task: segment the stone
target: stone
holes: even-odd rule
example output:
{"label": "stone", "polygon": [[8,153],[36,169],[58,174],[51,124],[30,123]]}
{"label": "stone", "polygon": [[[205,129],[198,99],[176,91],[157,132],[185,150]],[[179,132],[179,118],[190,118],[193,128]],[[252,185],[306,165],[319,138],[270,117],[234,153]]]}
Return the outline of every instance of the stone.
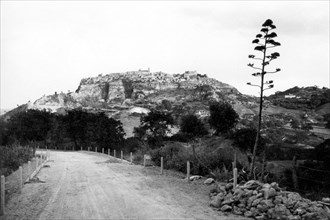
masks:
{"label": "stone", "polygon": [[232,212],[234,214],[238,215],[242,215],[243,213],[240,209],[239,207],[235,206],[234,205]]}
{"label": "stone", "polygon": [[288,215],[288,220],[301,220],[301,217],[298,215],[290,215],[289,217]]}
{"label": "stone", "polygon": [[267,210],[275,206],[275,204],[271,201],[273,200],[261,200],[257,206],[257,208],[263,212],[267,212]]}
{"label": "stone", "polygon": [[246,211],[245,213],[244,211],[244,216],[247,217],[252,217],[253,215],[254,214],[250,211]]}
{"label": "stone", "polygon": [[291,214],[289,210],[287,209],[285,205],[281,204],[277,205],[275,207],[268,210],[268,215],[270,218],[271,219],[287,219],[287,216],[290,216]]}
{"label": "stone", "polygon": [[255,216],[254,218],[257,220],[267,220],[268,219],[266,215],[262,214],[262,215]]}
{"label": "stone", "polygon": [[223,212],[228,212],[232,210],[232,207],[228,205],[223,205],[220,210]]}
{"label": "stone", "polygon": [[205,185],[209,185],[213,183],[214,183],[214,179],[213,178],[209,178],[205,180],[204,183]]}
{"label": "stone", "polygon": [[231,190],[233,187],[233,183],[228,183],[225,188],[226,188],[227,191]]}
{"label": "stone", "polygon": [[306,210],[303,208],[297,208],[293,213],[293,214],[298,215],[302,215],[306,213]]}
{"label": "stone", "polygon": [[265,200],[266,199],[272,198],[276,196],[276,190],[273,188],[263,188],[262,187],[261,192],[263,192]]}
{"label": "stone", "polygon": [[252,207],[256,207],[260,202],[261,200],[262,202],[262,198],[258,198],[254,200],[251,205]]}
{"label": "stone", "polygon": [[252,216],[256,216],[260,214],[260,212],[257,208],[253,207],[251,207],[250,211],[252,212]]}
{"label": "stone", "polygon": [[253,180],[251,180],[247,182],[242,186],[242,188],[247,189],[254,190],[258,188],[259,186],[263,186],[262,185],[259,181]]}
{"label": "stone", "polygon": [[252,197],[248,198],[247,205],[247,207],[251,207],[253,202],[258,198],[255,196],[250,196]]}
{"label": "stone", "polygon": [[218,188],[218,190],[221,192],[226,192],[226,187],[224,185],[220,185],[219,183]]}
{"label": "stone", "polygon": [[315,213],[307,213],[303,215],[302,215],[301,219],[304,220],[315,220],[317,216]]}
{"label": "stone", "polygon": [[224,198],[224,194],[222,193],[220,193],[214,197],[213,198],[211,201],[210,205],[213,207],[218,208],[220,208],[222,202]]}
{"label": "stone", "polygon": [[229,199],[225,199],[221,204],[222,205],[227,205],[232,203],[236,201],[232,198],[227,198]]}
{"label": "stone", "polygon": [[202,177],[203,176],[195,175],[190,177],[190,181],[194,181],[198,179],[201,179]]}

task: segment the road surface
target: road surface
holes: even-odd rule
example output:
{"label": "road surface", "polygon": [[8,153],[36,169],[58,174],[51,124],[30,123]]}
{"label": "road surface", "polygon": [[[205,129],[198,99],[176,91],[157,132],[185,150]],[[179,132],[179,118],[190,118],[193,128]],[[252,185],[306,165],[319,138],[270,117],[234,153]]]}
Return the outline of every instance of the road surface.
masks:
{"label": "road surface", "polygon": [[6,206],[6,215],[0,219],[243,219],[239,217],[225,214],[215,210],[208,206],[209,202],[208,192],[212,186],[206,186],[202,184],[192,183],[188,184],[180,178],[172,175],[159,175],[157,168],[145,168],[139,165],[131,165],[127,163],[121,163],[115,159],[104,155],[92,152],[68,152],[52,151],[48,169],[43,167],[37,176],[46,183],[30,183],[24,185],[22,194],[16,194],[11,198]]}

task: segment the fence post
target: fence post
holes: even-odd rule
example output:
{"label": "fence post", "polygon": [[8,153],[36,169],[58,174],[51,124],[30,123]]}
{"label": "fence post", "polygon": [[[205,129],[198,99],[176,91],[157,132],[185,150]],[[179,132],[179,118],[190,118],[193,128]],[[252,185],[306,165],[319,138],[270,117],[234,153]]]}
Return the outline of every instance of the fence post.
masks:
{"label": "fence post", "polygon": [[90,151],[90,147],[88,147],[88,151]]}
{"label": "fence post", "polygon": [[144,168],[146,165],[146,155],[144,153]]}
{"label": "fence post", "polygon": [[133,161],[133,156],[131,151],[130,153],[130,161],[131,165]]}
{"label": "fence post", "polygon": [[121,159],[123,162],[123,151],[121,149]]}
{"label": "fence post", "polygon": [[19,169],[19,185],[20,183],[19,188],[19,193],[22,193],[23,181],[23,173],[22,166],[20,166]]}
{"label": "fence post", "polygon": [[95,152],[97,152],[97,147],[95,147]]}
{"label": "fence post", "polygon": [[104,148],[102,148],[102,154],[104,154]]}
{"label": "fence post", "polygon": [[163,174],[163,157],[161,157],[161,172],[159,173]]}
{"label": "fence post", "polygon": [[110,157],[110,148],[108,148],[108,154]]}
{"label": "fence post", "polygon": [[82,146],[81,148],[81,152],[83,150]]}
{"label": "fence post", "polygon": [[187,161],[187,178],[188,184],[190,181],[190,163],[191,162]]}
{"label": "fence post", "polygon": [[28,161],[28,179],[29,177],[30,176],[32,172],[31,171],[31,161]]}
{"label": "fence post", "polygon": [[36,171],[38,168],[38,157],[36,157]]}
{"label": "fence post", "polygon": [[298,183],[297,172],[296,167],[297,169],[296,164],[297,162],[296,157],[296,156],[294,156],[293,159],[293,165],[292,174],[293,186],[295,190],[298,189]]}
{"label": "fence post", "polygon": [[233,188],[235,191],[237,184],[237,168],[234,168],[233,171],[233,178],[234,176],[233,183]]}
{"label": "fence post", "polygon": [[0,215],[4,215],[5,213],[5,178],[3,174],[1,177],[1,183],[0,187],[1,191],[0,198],[1,196],[0,205]]}
{"label": "fence post", "polygon": [[114,148],[114,157],[116,157],[116,150]]}

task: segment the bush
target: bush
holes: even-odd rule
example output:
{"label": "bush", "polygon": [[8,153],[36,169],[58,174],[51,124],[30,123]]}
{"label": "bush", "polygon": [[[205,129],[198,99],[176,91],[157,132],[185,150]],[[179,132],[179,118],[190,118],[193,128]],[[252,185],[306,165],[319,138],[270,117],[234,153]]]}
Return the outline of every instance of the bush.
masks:
{"label": "bush", "polygon": [[4,175],[6,176],[10,174],[12,172],[16,170],[24,163],[28,162],[33,157],[34,153],[34,152],[33,148],[20,146],[16,145],[11,145],[13,146],[0,146],[0,152],[1,150],[0,159],[0,175]]}
{"label": "bush", "polygon": [[168,169],[172,169],[183,172],[186,172],[186,164],[188,160],[191,160],[192,156],[189,152],[188,150],[178,143],[173,143],[171,142],[160,148],[155,149],[150,152],[153,161],[159,166],[160,166],[160,158],[163,157],[164,163],[164,168]]}
{"label": "bush", "polygon": [[239,117],[238,115],[229,103],[225,102],[215,102],[210,104],[209,108],[210,112],[209,122],[210,126],[216,130],[216,135],[221,134],[219,133],[225,134],[235,126],[238,121]]}

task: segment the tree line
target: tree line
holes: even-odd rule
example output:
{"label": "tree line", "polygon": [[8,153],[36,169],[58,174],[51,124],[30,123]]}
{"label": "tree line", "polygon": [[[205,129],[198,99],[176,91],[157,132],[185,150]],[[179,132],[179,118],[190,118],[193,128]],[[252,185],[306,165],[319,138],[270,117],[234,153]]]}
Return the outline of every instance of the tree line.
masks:
{"label": "tree line", "polygon": [[24,145],[31,145],[36,144],[51,147],[56,147],[59,149],[64,149],[68,148],[77,150],[81,148],[87,149],[87,147],[119,148],[124,141],[124,136],[125,134],[121,122],[112,118],[109,118],[104,112],[96,113],[89,113],[81,109],[68,110],[65,114],[55,114],[45,110],[36,110],[30,109],[16,114],[6,121],[1,120],[1,132],[0,145],[7,145],[17,144]]}

